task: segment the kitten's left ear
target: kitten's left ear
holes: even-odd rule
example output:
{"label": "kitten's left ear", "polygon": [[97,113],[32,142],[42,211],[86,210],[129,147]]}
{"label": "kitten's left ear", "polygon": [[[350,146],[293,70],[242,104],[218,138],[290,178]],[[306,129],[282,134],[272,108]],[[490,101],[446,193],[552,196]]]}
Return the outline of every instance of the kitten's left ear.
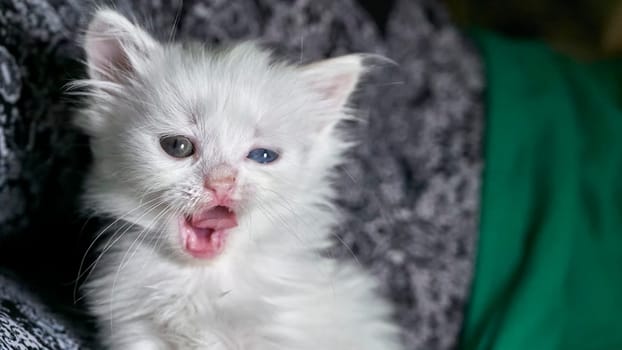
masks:
{"label": "kitten's left ear", "polygon": [[365,56],[363,55],[352,54],[334,58],[328,59],[306,65],[301,68],[304,78],[316,92],[324,109],[331,113],[338,113],[343,111],[351,94],[355,89],[362,75],[366,70],[363,63]]}
{"label": "kitten's left ear", "polygon": [[136,73],[142,62],[148,59],[153,52],[159,45],[151,36],[119,13],[109,9],[102,9],[97,12],[90,23],[84,41],[84,48],[86,52],[90,78],[115,83],[122,83],[125,79],[130,78]]}

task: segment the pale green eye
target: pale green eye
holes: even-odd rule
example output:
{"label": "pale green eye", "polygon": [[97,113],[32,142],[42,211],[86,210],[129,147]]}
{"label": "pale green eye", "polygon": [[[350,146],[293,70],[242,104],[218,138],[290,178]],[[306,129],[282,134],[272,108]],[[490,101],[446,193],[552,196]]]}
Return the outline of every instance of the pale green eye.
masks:
{"label": "pale green eye", "polygon": [[194,146],[191,140],[184,136],[178,135],[173,136],[165,136],[160,138],[160,144],[163,150],[168,154],[173,157],[178,158],[185,158],[191,156],[194,152]]}

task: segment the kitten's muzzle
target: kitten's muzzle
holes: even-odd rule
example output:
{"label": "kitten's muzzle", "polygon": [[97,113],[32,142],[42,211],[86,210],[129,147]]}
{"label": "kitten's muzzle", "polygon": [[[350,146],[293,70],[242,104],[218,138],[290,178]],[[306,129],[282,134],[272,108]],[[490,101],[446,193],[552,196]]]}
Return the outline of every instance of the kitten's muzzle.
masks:
{"label": "kitten's muzzle", "polygon": [[234,192],[236,184],[236,178],[232,175],[227,176],[215,178],[207,178],[204,183],[205,189],[210,192],[210,193],[214,199],[214,202],[227,206],[231,205],[231,198]]}

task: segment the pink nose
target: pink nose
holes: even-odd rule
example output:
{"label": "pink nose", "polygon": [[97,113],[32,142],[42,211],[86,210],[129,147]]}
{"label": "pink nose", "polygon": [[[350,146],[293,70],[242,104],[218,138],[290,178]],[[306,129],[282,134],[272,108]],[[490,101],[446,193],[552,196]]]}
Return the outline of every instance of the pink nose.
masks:
{"label": "pink nose", "polygon": [[227,201],[232,194],[233,190],[235,186],[235,177],[231,176],[226,177],[211,179],[206,179],[205,184],[204,183],[205,188],[213,192],[216,200],[222,202]]}

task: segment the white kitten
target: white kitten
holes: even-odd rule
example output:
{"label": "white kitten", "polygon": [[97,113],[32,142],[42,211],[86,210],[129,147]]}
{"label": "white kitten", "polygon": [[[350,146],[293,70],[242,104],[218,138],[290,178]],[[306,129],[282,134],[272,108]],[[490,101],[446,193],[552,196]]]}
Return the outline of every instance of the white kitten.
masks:
{"label": "white kitten", "polygon": [[347,145],[335,126],[348,115],[344,106],[364,69],[361,56],[350,55],[300,67],[276,62],[269,53],[248,42],[227,49],[209,50],[199,45],[161,44],[116,12],[101,9],[91,23],[85,41],[90,79],[76,83],[89,87],[89,103],[76,122],[90,135],[94,161],[86,187],[88,204],[95,212],[118,220],[103,231],[112,231],[86,287],[86,297],[99,322],[103,343],[111,349],[182,349],[385,350],[400,349],[397,329],[390,320],[390,306],[375,294],[376,283],[355,264],[326,258],[321,253],[332,244],[331,231],[337,218],[329,201],[333,194],[329,178]]}

